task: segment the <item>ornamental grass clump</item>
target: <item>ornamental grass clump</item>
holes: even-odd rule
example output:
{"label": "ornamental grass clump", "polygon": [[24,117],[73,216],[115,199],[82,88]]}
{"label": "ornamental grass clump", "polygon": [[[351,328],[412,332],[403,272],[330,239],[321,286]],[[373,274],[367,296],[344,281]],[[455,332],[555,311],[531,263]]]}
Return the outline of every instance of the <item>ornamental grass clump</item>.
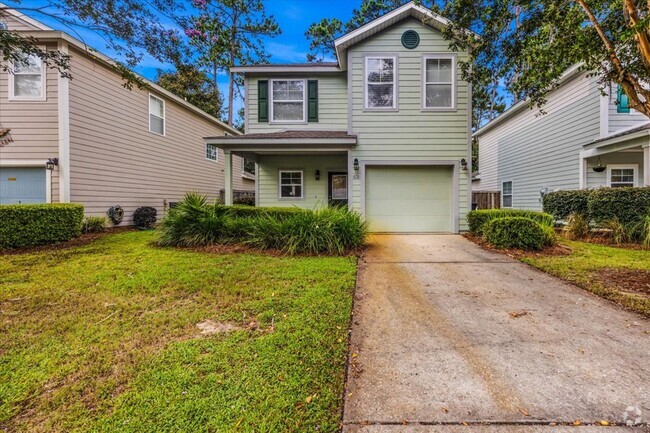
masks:
{"label": "ornamental grass clump", "polygon": [[225,213],[220,210],[221,206],[208,204],[207,198],[196,193],[188,193],[177,205],[170,209],[166,217],[162,222],[160,231],[159,244],[166,246],[181,246],[188,247],[212,245],[219,242],[225,235]]}
{"label": "ornamental grass clump", "polygon": [[583,214],[577,213],[571,213],[567,218],[567,224],[563,227],[563,235],[569,239],[574,240],[583,239],[589,236],[590,231],[589,224],[587,218]]}

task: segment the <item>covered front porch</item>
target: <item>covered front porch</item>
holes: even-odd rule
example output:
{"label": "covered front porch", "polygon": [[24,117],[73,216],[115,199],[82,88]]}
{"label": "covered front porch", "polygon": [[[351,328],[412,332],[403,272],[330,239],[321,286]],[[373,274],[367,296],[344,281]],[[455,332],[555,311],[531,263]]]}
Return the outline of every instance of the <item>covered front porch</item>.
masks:
{"label": "covered front porch", "polygon": [[351,192],[351,183],[348,177],[353,170],[350,153],[357,143],[356,136],[350,135],[343,131],[283,131],[281,132],[235,136],[211,137],[206,138],[206,143],[215,145],[223,149],[225,156],[225,205],[233,204],[233,154],[255,163],[255,198],[256,206],[274,207],[287,207],[294,206],[311,209],[332,205],[347,205]]}
{"label": "covered front porch", "polygon": [[601,139],[597,140],[584,146],[584,150],[580,154],[580,188],[623,187],[650,186],[650,123]]}

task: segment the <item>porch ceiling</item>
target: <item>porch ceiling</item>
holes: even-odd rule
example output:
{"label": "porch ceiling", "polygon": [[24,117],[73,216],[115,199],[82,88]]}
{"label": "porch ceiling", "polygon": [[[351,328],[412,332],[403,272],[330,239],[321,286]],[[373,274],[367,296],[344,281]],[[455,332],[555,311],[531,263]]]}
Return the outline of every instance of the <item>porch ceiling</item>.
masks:
{"label": "porch ceiling", "polygon": [[650,122],[646,124],[599,139],[584,145],[583,156],[588,156],[621,151],[630,149],[646,147],[650,145]]}

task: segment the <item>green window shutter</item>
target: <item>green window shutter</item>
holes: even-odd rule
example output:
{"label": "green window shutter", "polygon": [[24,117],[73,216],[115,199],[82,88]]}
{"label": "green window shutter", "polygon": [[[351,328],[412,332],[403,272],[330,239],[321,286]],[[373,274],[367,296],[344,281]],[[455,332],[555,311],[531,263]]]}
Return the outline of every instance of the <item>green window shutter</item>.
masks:
{"label": "green window shutter", "polygon": [[308,80],[308,122],[318,122],[318,80]]}
{"label": "green window shutter", "polygon": [[625,93],[620,85],[618,86],[617,101],[617,112],[620,113],[630,113],[629,98]]}
{"label": "green window shutter", "polygon": [[268,122],[269,118],[268,89],[268,80],[258,80],[258,122]]}

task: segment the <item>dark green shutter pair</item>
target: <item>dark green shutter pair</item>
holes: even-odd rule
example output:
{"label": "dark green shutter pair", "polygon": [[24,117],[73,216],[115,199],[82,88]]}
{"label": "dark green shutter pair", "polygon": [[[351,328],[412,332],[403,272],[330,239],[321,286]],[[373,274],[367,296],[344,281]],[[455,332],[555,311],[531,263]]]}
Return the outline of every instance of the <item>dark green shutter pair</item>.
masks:
{"label": "dark green shutter pair", "polygon": [[[269,122],[269,84],[268,80],[260,80],[258,83],[258,122]],[[318,122],[318,80],[308,80],[307,85],[308,122]]]}

